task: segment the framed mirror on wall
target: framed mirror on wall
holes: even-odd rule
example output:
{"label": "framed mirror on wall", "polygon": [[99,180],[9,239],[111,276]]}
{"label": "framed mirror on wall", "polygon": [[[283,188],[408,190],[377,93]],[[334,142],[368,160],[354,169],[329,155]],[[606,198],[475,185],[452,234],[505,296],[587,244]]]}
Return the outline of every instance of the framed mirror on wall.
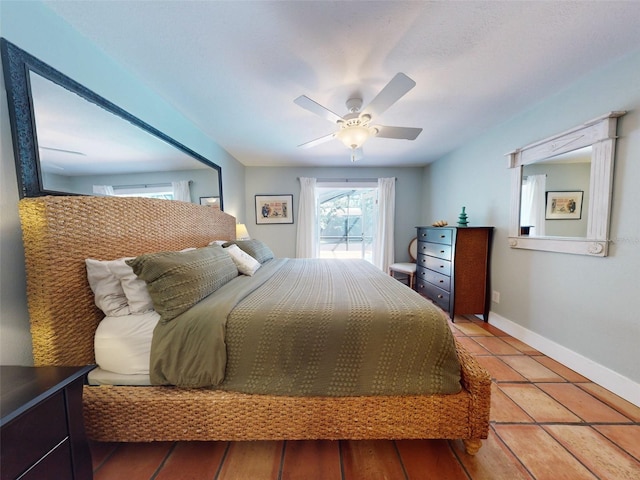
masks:
{"label": "framed mirror on wall", "polygon": [[562,133],[534,143],[508,153],[508,167],[512,170],[509,230],[509,246],[515,248],[597,256],[606,256],[608,252],[609,226],[613,181],[617,119],[627,112],[614,111]]}
{"label": "framed mirror on wall", "polygon": [[199,203],[199,197],[219,196],[220,209],[223,205],[221,167],[122,109],[2,38],[0,43],[13,140],[20,197],[48,195],[132,195],[174,199]]}

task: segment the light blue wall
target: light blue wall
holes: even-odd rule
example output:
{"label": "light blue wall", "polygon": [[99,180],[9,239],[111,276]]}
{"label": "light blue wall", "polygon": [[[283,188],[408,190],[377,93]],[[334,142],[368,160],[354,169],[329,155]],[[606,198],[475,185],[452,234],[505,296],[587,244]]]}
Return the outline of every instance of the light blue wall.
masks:
{"label": "light blue wall", "polygon": [[[246,170],[246,209],[245,214],[247,228],[252,238],[257,238],[268,244],[278,257],[295,257],[295,248],[297,223],[297,213],[300,189],[299,177],[313,177],[323,179],[368,179],[384,177],[396,177],[395,255],[397,261],[408,261],[408,245],[411,239],[417,235],[415,229],[420,219],[419,193],[422,183],[422,168],[370,168],[356,167],[334,168],[319,168],[253,167]],[[255,225],[255,194],[293,194],[294,212],[294,225]]]}
{"label": "light blue wall", "polygon": [[[4,38],[191,149],[222,167],[223,189],[225,210],[229,212],[244,212],[244,200],[245,167],[236,160],[160,97],[148,89],[135,77],[126,71],[39,2],[31,1],[4,1],[0,2],[0,35]],[[17,208],[18,194],[4,80],[2,78],[0,96],[0,225],[2,232],[0,239],[0,259],[2,263],[0,274],[0,364],[32,364],[28,318],[26,303],[24,262]]]}
{"label": "light blue wall", "polygon": [[[640,257],[640,187],[640,51],[596,72],[455,152],[426,167],[423,201],[423,221],[441,217],[452,221],[456,219],[460,205],[466,205],[471,223],[496,226],[492,264],[492,287],[501,293],[500,304],[491,304],[493,312],[636,383],[640,382],[640,325],[638,309]],[[510,174],[505,153],[563,131],[614,110],[630,111],[619,120],[614,185],[610,256],[604,258],[510,249],[507,244],[510,197]]]}

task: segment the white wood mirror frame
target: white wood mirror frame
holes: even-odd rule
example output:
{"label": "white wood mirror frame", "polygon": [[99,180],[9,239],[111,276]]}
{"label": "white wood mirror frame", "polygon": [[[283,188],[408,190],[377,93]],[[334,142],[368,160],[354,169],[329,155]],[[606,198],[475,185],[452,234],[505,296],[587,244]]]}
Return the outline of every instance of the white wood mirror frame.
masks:
{"label": "white wood mirror frame", "polygon": [[[508,153],[508,167],[512,169],[511,192],[511,201],[508,244],[513,248],[577,254],[602,257],[607,255],[609,239],[609,226],[612,192],[613,171],[615,152],[617,118],[625,114],[625,111],[614,111],[562,133],[531,144]],[[520,234],[520,222],[522,179],[523,166],[543,162],[564,153],[592,145],[590,180],[590,196],[587,208],[587,237],[526,236]]]}

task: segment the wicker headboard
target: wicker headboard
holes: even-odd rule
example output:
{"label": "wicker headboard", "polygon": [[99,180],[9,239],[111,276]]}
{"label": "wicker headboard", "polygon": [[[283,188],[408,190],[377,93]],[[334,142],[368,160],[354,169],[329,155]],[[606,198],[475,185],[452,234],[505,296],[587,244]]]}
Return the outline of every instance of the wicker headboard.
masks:
{"label": "wicker headboard", "polygon": [[20,200],[19,206],[26,263],[27,291],[35,365],[84,365],[94,363],[93,339],[95,330],[103,315],[96,307],[87,279],[84,259],[89,258],[108,260],[151,252],[204,246],[214,239],[229,240],[235,238],[235,218],[214,208],[176,201],[136,198],[73,196],[47,196]]}

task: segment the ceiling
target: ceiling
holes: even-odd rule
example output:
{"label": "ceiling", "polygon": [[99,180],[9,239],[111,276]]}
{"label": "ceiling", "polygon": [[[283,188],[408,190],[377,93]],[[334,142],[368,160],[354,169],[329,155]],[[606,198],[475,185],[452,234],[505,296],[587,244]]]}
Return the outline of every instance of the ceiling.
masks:
{"label": "ceiling", "polygon": [[338,114],[347,114],[346,100],[355,94],[362,95],[365,107],[398,71],[415,80],[416,86],[377,119],[384,125],[418,127],[424,129],[415,141],[371,138],[364,144],[364,156],[355,166],[416,166],[428,164],[565,87],[591,71],[640,47],[640,2],[630,1],[372,1],[88,1],[43,1],[53,11],[177,109],[245,166],[351,166],[348,150],[337,138],[308,150],[296,146],[335,131],[336,126],[293,103],[294,99],[303,94]]}

